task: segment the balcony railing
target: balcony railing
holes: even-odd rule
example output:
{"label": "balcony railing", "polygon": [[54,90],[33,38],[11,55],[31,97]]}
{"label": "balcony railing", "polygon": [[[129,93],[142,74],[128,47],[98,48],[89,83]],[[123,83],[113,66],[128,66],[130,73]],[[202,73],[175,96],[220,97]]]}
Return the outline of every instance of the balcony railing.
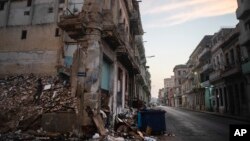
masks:
{"label": "balcony railing", "polygon": [[206,72],[204,71],[212,70],[213,66],[212,68],[212,64],[207,64],[203,66],[201,72]]}
{"label": "balcony railing", "polygon": [[210,85],[210,81],[208,80],[206,81],[205,81],[200,84],[202,88],[207,87]]}
{"label": "balcony railing", "polygon": [[215,80],[221,77],[221,70],[217,70],[213,72],[212,72],[209,77],[209,80]]}
{"label": "balcony railing", "polygon": [[220,40],[212,47],[211,51],[213,52],[219,48],[224,41],[225,40]]}
{"label": "balcony railing", "polygon": [[204,48],[202,52],[198,55],[199,60],[200,59],[205,55],[208,53],[209,53],[210,49],[208,48]]}

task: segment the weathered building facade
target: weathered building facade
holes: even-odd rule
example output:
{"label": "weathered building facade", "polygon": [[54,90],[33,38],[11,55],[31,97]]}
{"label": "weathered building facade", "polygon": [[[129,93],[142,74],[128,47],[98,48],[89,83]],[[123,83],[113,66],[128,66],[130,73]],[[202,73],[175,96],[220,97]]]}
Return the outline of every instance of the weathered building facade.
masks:
{"label": "weathered building facade", "polygon": [[4,75],[12,73],[23,73],[46,74],[56,75],[58,73],[62,73],[71,77],[72,96],[79,99],[79,104],[78,111],[80,122],[83,126],[88,125],[90,120],[85,110],[88,107],[99,110],[107,110],[114,116],[119,113],[123,112],[123,109],[131,107],[137,108],[143,104],[148,104],[150,100],[150,74],[146,66],[146,62],[145,51],[143,43],[143,32],[138,1],[132,0],[48,0],[6,0],[1,2],[0,19],[0,74]]}
{"label": "weathered building facade", "polygon": [[[226,114],[249,117],[248,102],[249,104],[248,95],[249,95],[247,86],[248,86],[246,77],[248,76],[244,72],[243,68],[241,65],[245,63],[242,59],[244,51],[240,45],[240,38],[241,34],[240,29],[241,25],[238,25],[234,28],[223,28],[217,32],[213,35],[207,35],[203,38],[195,49],[190,56],[188,61],[186,65],[186,74],[183,81],[179,82],[179,87],[181,88],[182,102],[182,107],[195,110],[210,111],[217,112],[222,114]],[[178,78],[175,70],[175,79]]]}
{"label": "weathered building facade", "polygon": [[174,94],[175,106],[178,107],[182,107],[183,101],[185,102],[186,99],[181,88],[182,88],[182,84],[184,81],[186,77],[187,71],[187,66],[185,65],[176,65],[173,70],[174,74],[174,79],[175,77],[174,84]]}
{"label": "weathered building facade", "polygon": [[169,106],[173,106],[174,104],[174,99],[173,90],[175,82],[175,80],[174,76],[169,77],[171,78],[165,78],[164,81],[165,99],[166,103],[165,104]]}
{"label": "weathered building facade", "polygon": [[245,83],[247,84],[245,89],[247,94],[245,97],[247,100],[247,105],[248,103],[247,110],[248,108],[248,113],[250,113],[250,82],[250,61],[249,56],[250,58],[250,1],[244,0],[246,1],[241,0],[237,0],[238,6],[237,10],[236,11],[236,16],[239,21],[240,34],[239,37],[239,42],[242,53],[241,55],[242,55],[241,59],[243,63],[242,64],[242,71],[245,77]]}

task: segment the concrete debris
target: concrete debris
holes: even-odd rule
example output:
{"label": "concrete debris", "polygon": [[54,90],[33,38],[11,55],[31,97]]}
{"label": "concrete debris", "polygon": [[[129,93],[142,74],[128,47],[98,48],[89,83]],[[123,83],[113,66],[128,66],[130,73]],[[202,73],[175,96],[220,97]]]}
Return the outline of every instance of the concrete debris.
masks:
{"label": "concrete debris", "polygon": [[[69,79],[58,76],[36,76],[32,74],[27,74],[25,75],[14,75],[0,78],[0,140],[75,140],[82,140],[76,130],[70,126],[78,127],[75,122],[71,122],[79,112],[78,105],[79,103],[77,98],[71,96],[71,88],[69,84]],[[122,141],[128,140],[149,141],[155,141],[156,139],[152,137],[148,137],[149,135],[144,132],[139,131],[137,127],[137,113],[130,109],[126,110],[123,114],[118,114],[115,118],[115,122],[113,125],[113,131],[110,127],[110,124],[106,124],[110,115],[110,109],[104,104],[99,112],[95,109],[87,107],[86,112],[92,120],[96,127],[92,128],[82,129],[91,133],[86,139],[91,140]],[[41,93],[37,99],[38,84],[37,83],[39,80],[42,85]],[[56,130],[58,128],[67,132],[63,132]],[[72,128],[71,131],[67,129]]]}
{"label": "concrete debris", "polygon": [[[65,79],[63,79],[58,76],[47,76],[39,75],[41,76],[36,76],[32,74],[26,74],[24,75],[17,75],[7,76],[3,78],[0,78],[0,133],[12,132],[17,133],[18,129],[26,130],[36,128],[36,123],[40,119],[42,114],[46,113],[62,111],[77,111],[76,102],[76,98],[71,97],[71,93],[69,85],[65,85]],[[37,90],[36,83],[40,77],[43,87],[44,86],[38,102],[35,102],[36,97],[35,96]]]}
{"label": "concrete debris", "polygon": [[101,136],[97,133],[95,133],[92,138],[95,139],[101,138],[99,137]]}

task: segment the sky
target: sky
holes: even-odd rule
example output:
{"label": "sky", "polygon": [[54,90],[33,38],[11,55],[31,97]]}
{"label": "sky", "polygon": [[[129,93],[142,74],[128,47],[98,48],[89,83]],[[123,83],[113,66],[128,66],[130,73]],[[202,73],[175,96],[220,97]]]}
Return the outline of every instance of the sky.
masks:
{"label": "sky", "polygon": [[169,78],[173,73],[174,66],[180,64],[184,64],[188,61],[189,57],[200,41],[205,35],[212,35],[221,28],[226,27],[234,27],[238,23],[235,12],[237,8],[237,0],[141,0],[140,5],[140,9],[143,28],[145,33],[143,37],[146,56],[156,55],[152,58],[147,58],[147,65],[150,67],[149,70],[151,74],[151,86],[152,88],[151,93],[152,97],[157,97],[159,89],[164,87],[164,78]]}

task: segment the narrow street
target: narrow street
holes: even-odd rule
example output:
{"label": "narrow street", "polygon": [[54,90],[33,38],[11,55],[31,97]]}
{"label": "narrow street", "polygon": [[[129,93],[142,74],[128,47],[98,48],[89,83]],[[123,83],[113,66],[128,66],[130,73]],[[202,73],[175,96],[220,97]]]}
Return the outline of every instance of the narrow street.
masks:
{"label": "narrow street", "polygon": [[159,137],[159,140],[176,141],[229,141],[229,125],[232,124],[248,124],[245,122],[218,116],[212,115],[205,113],[198,112],[181,109],[173,108],[172,107],[160,106],[161,107],[156,107],[158,108],[166,111],[166,125],[167,133],[171,133],[175,136],[166,136],[166,135]]}

